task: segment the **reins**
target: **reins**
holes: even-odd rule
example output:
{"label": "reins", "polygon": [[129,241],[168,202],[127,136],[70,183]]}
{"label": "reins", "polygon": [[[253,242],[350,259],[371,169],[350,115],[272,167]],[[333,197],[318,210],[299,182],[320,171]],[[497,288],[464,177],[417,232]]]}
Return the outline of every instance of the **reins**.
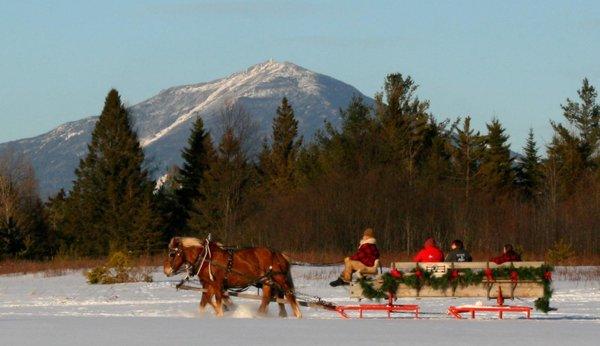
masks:
{"label": "reins", "polygon": [[[210,233],[209,235],[205,241],[205,246],[203,246],[203,254],[202,259],[194,276],[198,276],[205,262],[209,263],[208,264],[209,277],[211,281],[214,281],[214,278],[211,267],[212,258],[212,254],[210,248]],[[200,257],[199,255],[196,260],[196,263],[197,262]],[[194,267],[197,265],[194,263]],[[208,257],[208,262],[207,260]]]}

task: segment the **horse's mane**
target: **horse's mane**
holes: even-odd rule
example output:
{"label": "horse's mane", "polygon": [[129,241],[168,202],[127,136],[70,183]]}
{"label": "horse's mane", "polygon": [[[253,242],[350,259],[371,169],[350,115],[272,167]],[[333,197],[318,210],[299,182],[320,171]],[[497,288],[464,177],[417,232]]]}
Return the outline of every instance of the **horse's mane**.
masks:
{"label": "horse's mane", "polygon": [[169,245],[171,247],[173,246],[173,242],[177,239],[182,246],[187,247],[201,247],[203,244],[202,240],[199,239],[194,237],[177,237],[172,239]]}
{"label": "horse's mane", "polygon": [[[204,245],[204,241],[205,240],[194,237],[176,237],[171,240],[171,241],[169,245],[171,247],[173,246],[173,242],[176,238],[182,246],[187,247],[203,247]],[[219,242],[212,242],[210,243],[216,244],[219,248],[226,249],[228,248]]]}

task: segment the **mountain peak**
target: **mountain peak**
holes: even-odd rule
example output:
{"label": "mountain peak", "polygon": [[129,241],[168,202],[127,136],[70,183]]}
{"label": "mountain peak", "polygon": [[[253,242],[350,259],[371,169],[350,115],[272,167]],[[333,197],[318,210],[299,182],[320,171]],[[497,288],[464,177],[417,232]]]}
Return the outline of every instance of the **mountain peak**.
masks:
{"label": "mountain peak", "polygon": [[282,74],[292,75],[310,73],[308,74],[313,74],[313,72],[305,68],[295,64],[291,62],[286,61],[280,62],[273,59],[270,59],[263,62],[253,65],[246,69],[245,73],[267,73],[271,74],[275,73]]}
{"label": "mountain peak", "polygon": [[[290,62],[282,62],[270,59],[223,78],[212,81],[169,88],[150,98],[130,107],[130,113],[149,164],[158,177],[173,165],[181,163],[180,151],[186,144],[190,129],[197,117],[201,117],[216,142],[222,128],[219,116],[224,104],[231,102],[238,104],[250,115],[258,127],[254,144],[259,145],[262,139],[268,137],[272,130],[272,120],[283,97],[287,97],[294,108],[294,112],[299,124],[299,132],[306,138],[310,138],[326,121],[336,125],[340,122],[339,109],[346,107],[354,96],[361,95],[367,103],[373,102],[353,87],[336,79],[314,72]],[[40,182],[41,193],[46,196],[62,188],[69,188],[79,159],[87,152],[87,146],[97,118],[93,117],[64,125],[38,137],[12,142],[31,158]],[[7,145],[0,144],[0,151]]]}

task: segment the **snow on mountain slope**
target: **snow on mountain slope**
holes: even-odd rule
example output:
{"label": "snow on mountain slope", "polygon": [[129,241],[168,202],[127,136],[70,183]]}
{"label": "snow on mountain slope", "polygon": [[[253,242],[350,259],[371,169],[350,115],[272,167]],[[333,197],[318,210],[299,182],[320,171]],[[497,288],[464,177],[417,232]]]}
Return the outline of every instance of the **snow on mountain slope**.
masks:
{"label": "snow on mountain slope", "polygon": [[[258,126],[261,139],[270,133],[272,120],[282,97],[287,97],[294,108],[301,134],[308,139],[327,121],[339,124],[339,107],[346,107],[354,95],[361,96],[371,105],[372,100],[353,87],[336,79],[308,70],[292,63],[269,60],[224,78],[209,82],[169,88],[150,98],[130,108],[141,143],[146,153],[148,164],[155,176],[161,176],[170,165],[181,163],[180,151],[186,143],[190,128],[197,116],[201,116],[213,134],[217,128],[217,115],[225,102],[235,102],[249,112]],[[69,188],[74,178],[74,170],[87,149],[87,145],[97,117],[91,117],[62,125],[47,133],[36,137],[0,144],[0,151],[10,146],[27,154],[33,163],[39,181],[41,194],[45,197],[61,188]]]}

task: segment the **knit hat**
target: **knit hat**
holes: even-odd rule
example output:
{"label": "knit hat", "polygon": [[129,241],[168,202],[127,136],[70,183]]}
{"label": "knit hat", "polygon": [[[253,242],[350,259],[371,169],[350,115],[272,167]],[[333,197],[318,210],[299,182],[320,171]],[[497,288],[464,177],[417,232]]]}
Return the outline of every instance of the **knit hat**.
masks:
{"label": "knit hat", "polygon": [[433,237],[430,237],[425,240],[424,245],[426,247],[432,247],[436,246],[436,243]]}
{"label": "knit hat", "polygon": [[366,237],[374,238],[374,230],[372,228],[368,228],[364,230],[363,236],[368,236]]}

